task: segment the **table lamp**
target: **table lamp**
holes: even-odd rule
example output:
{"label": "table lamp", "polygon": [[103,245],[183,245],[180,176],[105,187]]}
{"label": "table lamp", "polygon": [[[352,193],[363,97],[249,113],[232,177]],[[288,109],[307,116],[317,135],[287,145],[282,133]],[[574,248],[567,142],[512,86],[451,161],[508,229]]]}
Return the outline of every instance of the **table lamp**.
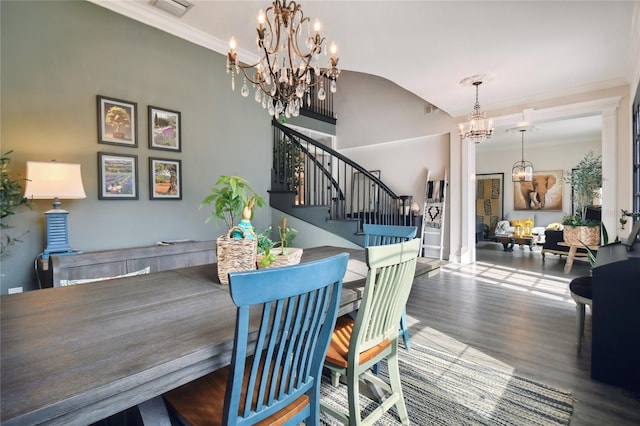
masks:
{"label": "table lamp", "polygon": [[81,176],[81,164],[75,164],[51,162],[39,162],[27,161],[26,187],[24,196],[31,199],[53,199],[53,209],[46,211],[47,225],[47,246],[41,258],[46,260],[51,253],[70,254],[74,253],[69,244],[68,235],[68,211],[60,209],[60,199],[81,199],[86,198]]}

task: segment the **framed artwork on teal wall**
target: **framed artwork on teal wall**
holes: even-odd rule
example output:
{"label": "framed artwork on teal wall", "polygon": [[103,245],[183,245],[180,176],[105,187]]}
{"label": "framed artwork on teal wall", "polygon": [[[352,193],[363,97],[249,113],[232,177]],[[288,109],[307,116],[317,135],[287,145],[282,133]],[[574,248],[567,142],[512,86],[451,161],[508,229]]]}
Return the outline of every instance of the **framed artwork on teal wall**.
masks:
{"label": "framed artwork on teal wall", "polygon": [[148,106],[149,140],[149,148],[154,149],[180,152],[182,150],[181,131],[181,113],[177,111],[152,106]]}
{"label": "framed artwork on teal wall", "polygon": [[150,183],[150,200],[182,200],[181,160],[154,158],[149,157]]}
{"label": "framed artwork on teal wall", "polygon": [[138,193],[138,159],[137,155],[128,155],[102,152],[98,152],[99,189],[98,198],[101,200],[136,200],[139,198]]}
{"label": "framed artwork on teal wall", "polygon": [[97,100],[98,124],[98,142],[104,144],[108,144],[132,147],[138,147],[137,132],[137,103],[98,95]]}

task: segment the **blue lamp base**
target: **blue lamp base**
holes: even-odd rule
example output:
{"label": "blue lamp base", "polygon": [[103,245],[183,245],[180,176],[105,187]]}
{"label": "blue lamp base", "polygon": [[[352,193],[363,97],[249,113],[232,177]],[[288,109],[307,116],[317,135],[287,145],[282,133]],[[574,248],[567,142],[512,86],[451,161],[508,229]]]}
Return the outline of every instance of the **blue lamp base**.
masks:
{"label": "blue lamp base", "polygon": [[47,246],[43,253],[42,258],[44,260],[48,259],[50,254],[73,254],[74,252],[69,244],[68,233],[68,218],[69,212],[65,210],[57,208],[55,208],[45,212],[47,220]]}

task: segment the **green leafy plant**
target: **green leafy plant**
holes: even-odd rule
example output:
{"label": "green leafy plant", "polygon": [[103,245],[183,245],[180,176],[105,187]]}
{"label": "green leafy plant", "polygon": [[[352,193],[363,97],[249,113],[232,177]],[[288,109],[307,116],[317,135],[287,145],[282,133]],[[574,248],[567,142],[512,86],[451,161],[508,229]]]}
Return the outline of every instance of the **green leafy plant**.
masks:
{"label": "green leafy plant", "polygon": [[22,195],[23,189],[22,183],[25,179],[13,179],[10,172],[11,156],[12,151],[8,151],[0,157],[1,174],[0,195],[0,228],[3,234],[0,243],[0,257],[4,257],[10,253],[10,247],[22,241],[21,239],[28,231],[15,238],[5,231],[13,227],[8,222],[8,218],[16,214],[20,207],[25,206],[31,209],[31,205],[28,199]]}
{"label": "green leafy plant", "polygon": [[268,226],[262,233],[258,233],[257,236],[258,241],[257,244],[257,254],[265,253],[268,249],[269,250],[273,247],[275,243],[270,237],[272,232],[272,226]]}
{"label": "green leafy plant", "polygon": [[289,190],[296,190],[301,184],[301,177],[304,173],[304,154],[300,145],[290,138],[282,138],[277,141],[277,151],[275,155],[277,156],[277,172],[285,188]]}
{"label": "green leafy plant", "polygon": [[264,255],[260,260],[260,265],[263,269],[264,268],[268,267],[271,263],[275,262],[277,258],[277,254],[273,252],[272,253],[270,248],[267,248],[264,253]]}
{"label": "green leafy plant", "polygon": [[[264,253],[264,256],[260,260],[260,267],[267,267],[276,260],[278,255],[288,255],[286,248],[290,247],[297,233],[297,230],[287,226],[286,223],[286,217],[282,216],[278,232],[280,240],[274,242],[270,237],[273,228],[270,226],[263,232],[258,235],[258,253]],[[280,248],[279,254],[271,250],[275,248]]]}
{"label": "green leafy plant", "polygon": [[591,204],[594,197],[599,196],[599,192],[602,185],[602,160],[600,155],[596,156],[592,151],[589,151],[573,170],[566,173],[565,181],[572,187],[572,202],[575,209],[575,214],[563,217],[563,224],[571,226],[594,226],[599,225],[599,222],[586,220],[587,207]]}
{"label": "green leafy plant", "polygon": [[562,218],[562,224],[566,226],[596,226],[601,224],[596,220],[583,220],[580,216],[576,215],[567,215]]}
{"label": "green leafy plant", "polygon": [[279,229],[280,243],[279,241],[280,246],[283,250],[283,254],[286,254],[286,248],[290,247],[297,233],[297,230],[290,227],[286,226],[286,217],[283,216],[281,219],[281,223]]}
{"label": "green leafy plant", "polygon": [[247,180],[237,176],[231,176],[223,175],[218,180],[208,196],[203,199],[200,204],[200,208],[213,204],[213,210],[204,222],[207,223],[213,219],[218,223],[222,219],[229,230],[233,227],[237,218],[241,217],[242,211],[246,206],[250,206],[252,210],[254,206],[261,207],[264,205],[264,199],[258,195],[250,186]]}

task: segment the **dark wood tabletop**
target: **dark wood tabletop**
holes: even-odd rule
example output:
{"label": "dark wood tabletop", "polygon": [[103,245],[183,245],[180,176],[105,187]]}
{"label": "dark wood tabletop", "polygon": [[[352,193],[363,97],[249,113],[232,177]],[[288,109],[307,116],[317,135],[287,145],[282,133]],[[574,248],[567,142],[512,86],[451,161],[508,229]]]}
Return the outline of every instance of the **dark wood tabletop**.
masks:
{"label": "dark wood tabletop", "polygon": [[[1,311],[0,422],[3,426],[32,424],[79,425],[91,423],[143,402],[228,364],[230,359],[234,334],[235,308],[230,298],[227,285],[219,284],[215,264],[206,265],[88,284],[40,290],[0,297]],[[302,263],[347,251],[351,256],[344,280],[339,315],[351,312],[358,307],[367,272],[363,251],[326,246],[304,250]],[[419,264],[416,275],[427,271]]]}

